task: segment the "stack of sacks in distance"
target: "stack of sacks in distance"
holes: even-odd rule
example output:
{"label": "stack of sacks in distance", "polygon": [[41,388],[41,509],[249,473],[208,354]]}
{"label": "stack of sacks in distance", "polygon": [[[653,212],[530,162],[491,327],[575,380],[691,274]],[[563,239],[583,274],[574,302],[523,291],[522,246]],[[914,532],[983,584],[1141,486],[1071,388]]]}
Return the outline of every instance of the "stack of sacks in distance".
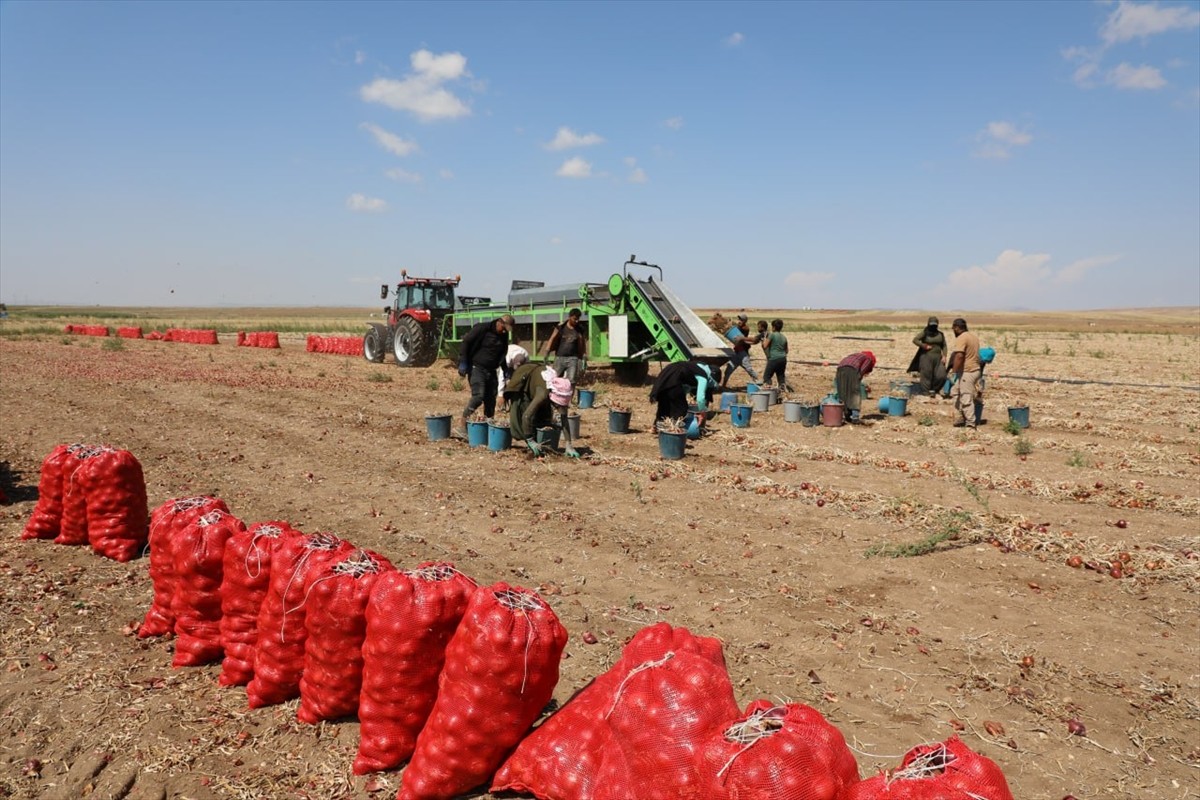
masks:
{"label": "stack of sacks in distance", "polygon": [[322,336],[314,334],[309,334],[306,339],[306,352],[326,353],[357,356],[362,354],[363,337],[348,337]]}
{"label": "stack of sacks in distance", "polygon": [[237,346],[254,347],[272,349],[280,349],[279,339],[277,332],[245,332],[239,331],[237,334]]}
{"label": "stack of sacks in distance", "polygon": [[162,336],[162,341],[210,345],[219,344],[216,330],[210,329],[177,329],[173,328],[167,330]]}

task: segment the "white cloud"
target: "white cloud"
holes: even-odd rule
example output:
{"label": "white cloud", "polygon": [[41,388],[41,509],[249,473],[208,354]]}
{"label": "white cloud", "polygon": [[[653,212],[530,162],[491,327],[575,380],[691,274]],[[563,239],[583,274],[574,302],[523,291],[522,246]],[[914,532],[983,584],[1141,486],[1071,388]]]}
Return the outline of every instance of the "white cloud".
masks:
{"label": "white cloud", "polygon": [[455,177],[454,172],[446,168],[439,169],[439,177],[444,180],[451,180]]}
{"label": "white cloud", "polygon": [[556,176],[571,178],[586,178],[591,177],[592,165],[581,157],[574,157],[565,161],[556,172]]}
{"label": "white cloud", "polygon": [[412,173],[400,168],[394,168],[386,171],[385,175],[391,179],[401,183],[418,184],[423,181],[423,177],[417,173]]}
{"label": "white cloud", "polygon": [[635,167],[630,173],[627,180],[631,183],[642,184],[648,182],[648,177],[644,169],[640,167]]}
{"label": "white cloud", "polygon": [[979,158],[1000,159],[1005,159],[1011,156],[1013,148],[1027,146],[1033,141],[1032,135],[1026,131],[1021,130],[1011,123],[1006,121],[992,121],[983,130],[976,134],[977,146],[974,155]]}
{"label": "white cloud", "polygon": [[384,199],[368,197],[360,193],[356,193],[349,196],[346,201],[346,206],[350,210],[357,213],[380,213],[387,209],[387,203]]}
{"label": "white cloud", "polygon": [[360,89],[360,96],[365,102],[379,103],[393,109],[412,113],[422,122],[457,118],[470,115],[470,107],[442,85],[471,75],[466,69],[466,58],[458,52],[436,55],[426,50],[420,50],[410,55],[413,71],[401,80],[378,78]]}
{"label": "white cloud", "polygon": [[984,307],[1027,306],[1060,302],[1046,297],[1047,288],[1053,286],[1069,286],[1080,282],[1090,270],[1116,262],[1119,256],[1104,256],[1078,260],[1056,271],[1050,266],[1051,256],[1044,254],[1028,254],[1011,249],[1002,252],[994,262],[984,265],[976,265],[952,271],[936,289],[935,293],[954,302],[958,307]]}
{"label": "white cloud", "polygon": [[1129,41],[1136,38],[1146,39],[1150,36],[1176,30],[1188,30],[1200,27],[1200,11],[1192,10],[1185,6],[1164,7],[1154,3],[1138,3],[1121,0],[1106,21],[1100,32],[1101,37],[1108,45]]}
{"label": "white cloud", "polygon": [[553,140],[543,145],[545,149],[552,151],[560,151],[575,148],[587,147],[603,143],[606,139],[595,133],[590,133],[581,135],[566,126],[559,128]]}
{"label": "white cloud", "polygon": [[372,134],[376,142],[387,151],[402,157],[417,151],[419,147],[415,141],[407,140],[376,125],[369,123],[362,123],[360,127]]}
{"label": "white cloud", "polygon": [[1167,82],[1157,68],[1145,65],[1135,67],[1127,63],[1121,63],[1107,73],[1106,82],[1120,89],[1145,90],[1156,90],[1165,86]]}
{"label": "white cloud", "polygon": [[561,237],[557,236],[554,236],[549,239],[549,243],[553,245],[560,245],[563,241]]}
{"label": "white cloud", "polygon": [[361,50],[356,50],[354,54],[354,63],[357,65],[362,65],[367,60],[367,55],[365,51]]}
{"label": "white cloud", "polygon": [[740,45],[744,42],[745,38],[743,34],[739,32],[734,32],[723,40],[723,43],[728,47],[736,47]]}
{"label": "white cloud", "polygon": [[663,122],[664,126],[672,130],[678,131],[684,127],[684,119],[680,116],[676,116],[667,119]]}
{"label": "white cloud", "polygon": [[835,274],[828,272],[798,272],[791,273],[785,277],[784,282],[786,286],[805,291],[812,291],[820,289],[833,281]]}

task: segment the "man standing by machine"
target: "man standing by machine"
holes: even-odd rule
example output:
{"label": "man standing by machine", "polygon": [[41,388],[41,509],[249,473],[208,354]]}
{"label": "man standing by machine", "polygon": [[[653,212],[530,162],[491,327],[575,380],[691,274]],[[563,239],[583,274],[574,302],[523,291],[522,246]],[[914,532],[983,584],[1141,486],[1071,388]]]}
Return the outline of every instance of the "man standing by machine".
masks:
{"label": "man standing by machine", "polygon": [[452,432],[456,437],[465,439],[467,435],[467,422],[476,409],[482,404],[486,417],[494,416],[498,390],[498,371],[506,359],[509,343],[509,337],[515,323],[511,314],[505,314],[493,321],[477,323],[462,339],[459,368],[460,376],[469,377],[471,396],[463,412],[459,427]]}
{"label": "man standing by machine", "polygon": [[565,378],[575,385],[584,371],[587,354],[587,339],[581,327],[582,311],[578,308],[571,308],[568,313],[566,321],[556,326],[547,343],[546,357],[554,356],[553,367],[557,375]]}

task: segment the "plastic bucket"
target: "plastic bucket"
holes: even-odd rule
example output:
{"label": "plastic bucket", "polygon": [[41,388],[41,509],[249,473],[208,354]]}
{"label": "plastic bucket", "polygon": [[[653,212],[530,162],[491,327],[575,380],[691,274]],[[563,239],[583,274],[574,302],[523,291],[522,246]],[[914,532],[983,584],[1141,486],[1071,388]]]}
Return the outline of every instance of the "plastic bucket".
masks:
{"label": "plastic bucket", "polygon": [[841,427],[844,423],[844,405],[841,403],[825,403],[820,408],[822,425],[829,427]]}
{"label": "plastic bucket", "polygon": [[581,417],[577,414],[570,414],[567,419],[567,424],[571,439],[576,441],[580,436],[580,429]]}
{"label": "plastic bucket", "polygon": [[770,395],[770,401],[771,405],[776,405],[780,403],[780,389],[777,387],[770,387],[765,391],[768,391]]}
{"label": "plastic bucket", "polygon": [[537,443],[546,445],[556,450],[559,446],[559,442],[561,431],[558,427],[552,426],[548,426],[537,429],[535,436]]}
{"label": "plastic bucket", "polygon": [[488,449],[492,451],[502,451],[511,448],[512,436],[510,428],[506,426],[497,426],[493,424],[489,424],[488,429]]}
{"label": "plastic bucket", "polygon": [[746,387],[746,394],[752,394],[759,391],[761,389],[757,383],[748,383]]}
{"label": "plastic bucket", "polygon": [[579,389],[578,406],[581,409],[589,409],[593,407],[595,396],[595,390]]}
{"label": "plastic bucket", "polygon": [[757,391],[749,394],[749,398],[755,411],[762,412],[766,412],[769,408],[771,404],[771,396],[769,391]]}
{"label": "plastic bucket", "polygon": [[1028,428],[1030,424],[1029,410],[1028,406],[1009,406],[1008,411],[1009,421],[1016,423],[1019,428]]}
{"label": "plastic bucket", "polygon": [[878,409],[880,413],[887,414],[889,410],[889,402],[890,398],[885,395],[879,399],[878,404]]}
{"label": "plastic bucket", "polygon": [[451,426],[451,415],[439,415],[437,416],[428,416],[425,418],[428,436],[430,441],[438,441],[450,438]]}
{"label": "plastic bucket", "polygon": [[738,394],[734,392],[725,392],[721,394],[720,410],[724,411],[728,410],[732,406],[738,402]]}
{"label": "plastic bucket", "polygon": [[628,434],[631,416],[632,411],[619,411],[614,409],[610,409],[609,414],[609,433],[616,434]]}
{"label": "plastic bucket", "polygon": [[891,416],[903,416],[906,414],[908,398],[907,396],[902,397],[892,396],[888,398],[888,406],[887,413]]}
{"label": "plastic bucket", "polygon": [[685,453],[687,437],[687,433],[680,433],[660,431],[658,434],[660,454],[663,458],[673,460],[678,460],[683,458]]}
{"label": "plastic bucket", "polygon": [[730,414],[731,422],[734,427],[741,428],[749,427],[752,415],[753,409],[752,405],[742,404],[734,404],[729,408]]}
{"label": "plastic bucket", "polygon": [[797,423],[802,421],[802,410],[803,404],[799,401],[790,400],[783,403],[784,417],[785,422]]}
{"label": "plastic bucket", "polygon": [[488,431],[489,423],[485,421],[471,421],[467,423],[468,443],[470,447],[485,447],[488,442]]}
{"label": "plastic bucket", "polygon": [[806,427],[813,427],[818,426],[821,422],[821,409],[819,405],[802,405],[800,412],[802,425]]}

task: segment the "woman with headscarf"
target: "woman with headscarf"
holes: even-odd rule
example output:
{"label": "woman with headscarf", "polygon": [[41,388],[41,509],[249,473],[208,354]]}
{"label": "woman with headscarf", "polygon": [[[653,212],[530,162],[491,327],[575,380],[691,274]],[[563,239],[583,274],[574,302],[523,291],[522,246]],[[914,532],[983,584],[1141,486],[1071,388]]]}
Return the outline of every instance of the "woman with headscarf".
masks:
{"label": "woman with headscarf", "polygon": [[837,395],[844,406],[843,412],[845,421],[855,423],[860,421],[863,390],[862,379],[873,371],[876,361],[874,354],[868,350],[851,354],[839,362],[835,375],[835,386]]}
{"label": "woman with headscarf", "polygon": [[926,328],[913,338],[913,343],[918,347],[907,372],[919,374],[921,391],[932,396],[936,395],[945,382],[947,375],[945,360],[946,342],[945,336],[938,328],[938,319],[932,315],[928,320]]}
{"label": "woman with headscarf", "polygon": [[540,364],[526,363],[517,368],[505,386],[504,396],[510,403],[510,431],[514,440],[522,440],[534,455],[542,455],[542,446],[536,440],[536,430],[552,425],[556,413],[562,433],[566,438],[565,454],[578,459],[579,454],[574,447],[567,419],[569,406],[574,391],[570,381],[557,375],[553,369]]}
{"label": "woman with headscarf", "polygon": [[[664,420],[677,420],[685,417],[688,410],[688,395],[695,395],[698,410],[705,413],[717,388],[717,382],[711,368],[706,364],[695,361],[683,361],[669,364],[662,369],[651,387],[649,399],[657,404],[655,420],[656,425]],[[707,415],[700,414],[698,419]]]}

